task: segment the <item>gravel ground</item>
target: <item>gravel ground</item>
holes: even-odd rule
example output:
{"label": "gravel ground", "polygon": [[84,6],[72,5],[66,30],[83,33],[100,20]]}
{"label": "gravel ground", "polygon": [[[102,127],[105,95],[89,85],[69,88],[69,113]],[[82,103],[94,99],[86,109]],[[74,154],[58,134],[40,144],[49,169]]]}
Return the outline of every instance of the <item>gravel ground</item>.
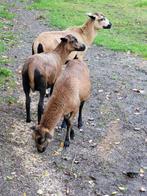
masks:
{"label": "gravel ground", "polygon": [[[32,105],[33,121],[29,125],[25,121],[24,96],[21,83],[21,77],[16,71],[17,86],[14,94],[17,98],[17,103],[12,105],[0,105],[0,122],[1,126],[0,139],[0,195],[5,196],[34,196],[38,195],[49,196],[60,196],[64,195],[77,196],[102,196],[106,195],[129,196],[146,196],[147,192],[143,192],[143,188],[147,190],[147,150],[146,152],[147,139],[147,64],[142,58],[126,53],[115,52],[102,47],[92,46],[87,53],[86,60],[89,66],[90,70],[92,86],[92,92],[91,97],[84,107],[83,116],[85,124],[81,132],[76,126],[78,121],[75,121],[75,130],[76,134],[75,139],[66,150],[60,151],[60,143],[63,141],[65,133],[57,130],[53,141],[44,154],[38,154],[31,136],[32,132],[29,128],[36,123],[37,118],[36,114],[37,104],[37,93],[33,94]],[[36,11],[31,11],[25,10],[25,4],[21,2],[17,2],[11,10],[16,13],[13,32],[19,37],[15,46],[8,51],[7,55],[15,60],[11,66],[15,70],[23,64],[25,58],[31,54],[31,44],[36,35],[45,30],[52,30],[41,20],[39,20],[41,13]],[[16,2],[12,0],[8,2]]]}

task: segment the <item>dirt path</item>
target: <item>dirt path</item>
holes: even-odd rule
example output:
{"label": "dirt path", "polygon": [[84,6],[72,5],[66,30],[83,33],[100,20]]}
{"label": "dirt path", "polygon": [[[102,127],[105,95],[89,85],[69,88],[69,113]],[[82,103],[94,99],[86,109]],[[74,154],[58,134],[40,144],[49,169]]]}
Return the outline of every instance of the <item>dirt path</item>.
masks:
{"label": "dirt path", "polygon": [[[92,94],[90,100],[85,106],[83,115],[85,124],[82,132],[76,128],[76,121],[75,124],[76,136],[70,147],[66,150],[62,151],[61,155],[54,152],[59,149],[60,143],[64,136],[63,132],[57,131],[54,140],[46,152],[42,154],[37,153],[32,140],[30,127],[36,123],[36,108],[37,104],[36,99],[36,93],[33,97],[32,104],[33,122],[29,124],[25,124],[24,95],[22,89],[20,76],[17,74],[17,85],[16,94],[18,98],[17,104],[10,106],[0,106],[0,122],[1,126],[0,139],[0,195],[5,196],[21,196],[19,195],[35,196],[40,193],[44,196],[60,196],[65,195],[78,196],[111,195],[115,190],[119,196],[133,196],[146,195],[146,193],[138,191],[142,187],[147,188],[147,153],[146,155],[147,135],[147,71],[145,63],[142,59],[129,54],[116,52],[99,47],[93,46],[87,53],[87,58],[91,73],[92,88]],[[26,11],[23,3],[17,3],[12,10],[16,13],[14,32],[19,36],[17,45],[8,51],[9,56],[15,58],[15,63],[11,66],[16,70],[19,65],[23,64],[25,57],[31,54],[31,45],[32,41],[37,34],[49,28],[40,21],[36,19],[40,16],[40,12]],[[134,178],[127,177],[123,172],[139,172],[142,167],[141,173]],[[142,89],[141,93],[133,90],[131,89]]]}

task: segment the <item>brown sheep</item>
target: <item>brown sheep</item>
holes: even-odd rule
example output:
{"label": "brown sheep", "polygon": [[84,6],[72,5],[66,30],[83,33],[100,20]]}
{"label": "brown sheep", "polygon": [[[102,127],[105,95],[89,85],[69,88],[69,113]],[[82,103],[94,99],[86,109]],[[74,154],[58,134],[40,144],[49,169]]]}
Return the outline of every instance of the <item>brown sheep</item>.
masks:
{"label": "brown sheep", "polygon": [[39,103],[38,104],[38,124],[39,124],[43,110],[43,105],[45,93],[47,88],[51,87],[51,94],[52,92],[54,83],[60,74],[62,70],[62,66],[66,61],[69,54],[73,51],[83,51],[85,48],[84,44],[79,43],[77,39],[73,36],[72,35],[68,35],[63,38],[61,38],[61,42],[60,43],[53,52],[47,53],[36,54],[29,57],[26,61],[23,67],[22,73],[22,77],[23,89],[25,93],[26,99],[26,122],[30,122],[31,121],[30,112],[30,98],[29,93],[30,95],[30,89],[33,91],[39,91],[40,95]]}
{"label": "brown sheep", "polygon": [[[86,45],[86,49],[87,48],[91,45],[95,38],[97,34],[97,31],[103,28],[106,29],[110,29],[112,24],[109,21],[104,15],[99,13],[95,13],[93,14],[89,13],[88,16],[91,18],[87,20],[86,23],[79,27],[75,27],[69,28],[63,31],[59,31],[43,32],[35,39],[33,44],[32,47],[32,54],[37,53],[46,52],[54,50],[57,45],[60,41],[60,38],[67,35],[67,34],[71,34],[76,37],[79,41]],[[84,53],[82,52],[73,52],[69,55],[68,59],[73,59],[77,53],[79,59],[81,59],[82,61]]]}
{"label": "brown sheep", "polygon": [[69,140],[74,138],[74,131],[72,127],[73,120],[79,109],[79,107],[81,111],[79,113],[79,118],[78,122],[82,122],[82,108],[85,101],[89,98],[90,94],[91,86],[88,67],[84,62],[77,59],[75,59],[68,62],[65,69],[56,81],[52,95],[49,100],[45,109],[45,111],[41,119],[40,125],[33,127],[34,133],[33,132],[33,137],[35,141],[38,152],[44,152],[47,146],[48,146],[48,142],[50,142],[54,135],[54,130],[57,124],[60,120],[63,116],[64,117],[67,125],[67,130],[65,139],[64,146],[65,147],[69,146],[70,142],[71,141]]}

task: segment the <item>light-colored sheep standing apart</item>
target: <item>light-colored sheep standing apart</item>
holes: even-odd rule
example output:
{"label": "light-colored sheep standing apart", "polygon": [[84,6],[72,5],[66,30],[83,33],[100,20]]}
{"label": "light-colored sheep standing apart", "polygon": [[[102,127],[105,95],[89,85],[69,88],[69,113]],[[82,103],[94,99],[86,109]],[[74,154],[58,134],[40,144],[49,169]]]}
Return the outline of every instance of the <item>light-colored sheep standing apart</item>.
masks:
{"label": "light-colored sheep standing apart", "polygon": [[39,124],[43,110],[43,105],[45,94],[47,88],[51,87],[51,94],[52,92],[53,86],[56,80],[60,74],[62,70],[62,66],[67,60],[68,55],[73,51],[81,51],[85,50],[85,48],[84,44],[78,42],[78,41],[75,37],[71,35],[68,35],[62,38],[60,44],[57,46],[55,50],[49,53],[45,53],[37,54],[30,56],[26,61],[23,67],[22,74],[22,78],[23,88],[26,98],[26,122],[30,122],[31,121],[30,112],[30,103],[31,99],[29,95],[30,94],[30,90],[35,91],[39,91],[40,95],[38,106],[38,124]]}
{"label": "light-colored sheep standing apart", "polygon": [[67,125],[67,130],[65,139],[64,146],[65,147],[69,146],[70,142],[71,141],[69,140],[74,138],[74,132],[72,124],[73,124],[73,120],[75,116],[78,112],[80,107],[79,122],[83,121],[82,120],[82,109],[81,105],[83,106],[84,102],[89,98],[90,94],[91,86],[89,74],[89,70],[87,66],[84,62],[77,59],[75,59],[68,62],[65,69],[62,73],[57,80],[55,84],[53,93],[48,102],[41,120],[40,124],[35,127],[33,127],[34,130],[33,137],[35,141],[38,152],[44,152],[49,143],[53,137],[54,135],[54,130],[57,124],[60,120],[63,116],[64,117]]}
{"label": "light-colored sheep standing apart", "polygon": [[[71,34],[74,36],[88,48],[91,45],[95,38],[97,34],[97,31],[101,29],[110,29],[112,24],[109,21],[104,15],[99,13],[96,13],[92,14],[90,13],[88,14],[89,18],[83,25],[79,27],[75,27],[69,28],[63,31],[59,31],[43,32],[34,40],[32,47],[32,54],[37,53],[46,52],[54,50],[57,45],[60,41],[60,38],[67,35],[67,34]],[[69,55],[68,59],[72,59],[77,55],[79,59],[81,59],[82,61],[84,53],[82,52],[73,52]]]}

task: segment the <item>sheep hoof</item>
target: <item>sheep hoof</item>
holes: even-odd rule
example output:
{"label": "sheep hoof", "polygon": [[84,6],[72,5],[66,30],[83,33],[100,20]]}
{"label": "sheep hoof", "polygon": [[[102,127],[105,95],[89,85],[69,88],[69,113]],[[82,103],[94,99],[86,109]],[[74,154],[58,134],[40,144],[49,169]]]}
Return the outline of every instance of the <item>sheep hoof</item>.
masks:
{"label": "sheep hoof", "polygon": [[78,123],[78,128],[81,129],[83,125],[83,123],[81,122]]}
{"label": "sheep hoof", "polygon": [[31,119],[26,119],[26,122],[29,123],[31,122]]}
{"label": "sheep hoof", "polygon": [[74,130],[72,128],[70,134],[70,139],[73,140],[75,135],[74,132]]}
{"label": "sheep hoof", "polygon": [[64,144],[64,148],[69,147],[70,143],[69,141],[65,141]]}

